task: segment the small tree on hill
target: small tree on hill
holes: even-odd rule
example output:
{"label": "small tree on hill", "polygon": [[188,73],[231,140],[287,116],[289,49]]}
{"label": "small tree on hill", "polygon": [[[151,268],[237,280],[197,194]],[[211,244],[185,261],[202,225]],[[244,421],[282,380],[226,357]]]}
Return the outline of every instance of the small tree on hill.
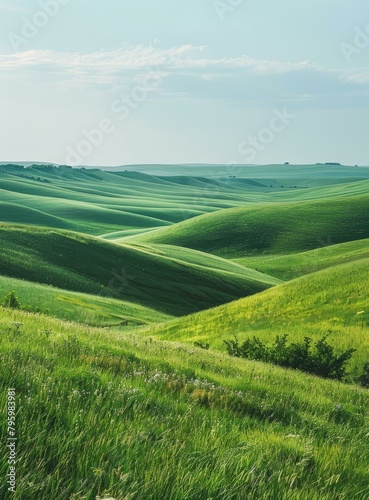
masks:
{"label": "small tree on hill", "polygon": [[19,309],[20,307],[20,302],[18,297],[15,292],[16,291],[13,291],[9,293],[4,297],[3,306],[4,307],[14,309]]}

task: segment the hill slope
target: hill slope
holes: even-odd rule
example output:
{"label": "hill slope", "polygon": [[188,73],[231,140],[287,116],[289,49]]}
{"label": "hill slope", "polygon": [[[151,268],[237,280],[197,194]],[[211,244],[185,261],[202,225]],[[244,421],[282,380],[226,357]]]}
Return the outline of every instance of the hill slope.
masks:
{"label": "hill slope", "polygon": [[122,172],[115,174],[97,170],[59,168],[35,165],[31,168],[4,167],[0,172],[0,221],[7,222],[48,226],[97,235],[112,233],[125,230],[130,231],[170,225],[188,218],[221,209],[242,205],[255,200],[255,186],[249,185],[248,188],[234,186],[208,179],[198,179],[187,177],[180,179],[161,178],[137,172]]}
{"label": "hill slope", "polygon": [[264,290],[279,281],[236,264],[224,263],[224,269],[210,257],[208,265],[204,255],[194,255],[192,262],[181,261],[152,251],[146,247],[140,249],[108,242],[101,239],[61,230],[0,224],[0,274],[5,276],[19,278],[51,285],[64,289],[119,298],[146,306],[168,314],[179,315],[204,309]]}
{"label": "hill slope", "polygon": [[146,334],[157,335],[160,339],[187,341],[201,340],[210,342],[212,347],[224,350],[223,340],[237,335],[242,339],[255,335],[270,341],[274,340],[276,334],[289,334],[293,340],[301,340],[307,335],[316,339],[326,335],[337,347],[358,349],[353,362],[355,366],[369,359],[369,300],[368,296],[369,270],[369,259],[365,258],[355,262],[338,265],[288,282],[256,295],[230,303],[214,309],[169,322],[164,325],[149,328]]}
{"label": "hill slope", "polygon": [[369,239],[359,240],[351,242],[334,245],[329,245],[329,239],[326,241],[322,241],[322,246],[314,250],[294,254],[269,256],[247,257],[234,260],[248,267],[254,268],[284,280],[288,280],[323,269],[328,268],[343,263],[353,262],[365,258],[369,258]]}
{"label": "hill slope", "polygon": [[151,232],[146,235],[133,236],[129,241],[170,244],[187,247],[229,257],[239,257],[263,253],[268,254],[286,254],[320,247],[327,239],[333,244],[362,239],[369,238],[369,195],[294,203],[266,204],[243,208],[236,208],[205,215],[162,229]]}

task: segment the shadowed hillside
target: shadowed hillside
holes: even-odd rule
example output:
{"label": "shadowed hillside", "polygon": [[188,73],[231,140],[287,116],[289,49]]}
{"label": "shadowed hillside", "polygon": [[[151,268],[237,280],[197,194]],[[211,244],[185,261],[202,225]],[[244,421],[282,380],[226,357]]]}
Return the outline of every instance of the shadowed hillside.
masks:
{"label": "shadowed hillside", "polygon": [[205,255],[192,254],[192,262],[178,260],[147,248],[140,248],[120,245],[80,234],[53,229],[37,228],[0,224],[0,274],[8,276],[51,285],[65,289],[118,298],[147,306],[168,314],[179,315],[214,306],[244,296],[256,293],[278,283],[277,279],[271,278],[235,263],[223,262],[223,267],[211,257],[207,260]]}

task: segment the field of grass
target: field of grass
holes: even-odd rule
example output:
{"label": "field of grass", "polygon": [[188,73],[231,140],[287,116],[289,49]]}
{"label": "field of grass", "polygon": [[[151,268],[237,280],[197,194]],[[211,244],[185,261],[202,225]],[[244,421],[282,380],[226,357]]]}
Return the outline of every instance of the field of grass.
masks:
{"label": "field of grass", "polygon": [[214,257],[189,251],[181,253],[192,256],[192,260],[187,261],[169,257],[162,252],[144,247],[134,247],[112,243],[104,240],[81,234],[53,229],[9,225],[0,223],[0,275],[51,285],[68,290],[113,297],[155,309],[166,314],[177,315],[186,314],[223,303],[261,291],[279,281],[248,269],[236,263],[224,261],[222,269],[221,259],[214,261]]}
{"label": "field of grass", "polygon": [[139,325],[162,322],[172,318],[153,309],[109,297],[84,294],[56,288],[49,285],[43,285],[28,281],[0,276],[0,305],[8,292],[15,291],[22,308],[27,308],[31,311],[39,310],[44,314],[68,321],[72,321],[93,326],[121,326],[126,328]]}
{"label": "field of grass", "polygon": [[[0,481],[0,498],[6,500],[167,500],[334,500],[369,499],[368,473],[369,393],[357,382],[369,355],[369,169],[334,165],[283,166],[161,165],[126,166],[125,171],[36,166],[25,169],[0,165],[0,404],[5,408],[8,388],[16,391],[17,492],[10,496],[5,481]],[[224,342],[237,336],[240,342],[256,336],[268,345],[287,333],[290,342],[326,337],[337,353],[354,348],[343,383],[276,366],[228,356]],[[15,290],[22,309],[1,307],[4,296]],[[5,451],[0,457],[0,474],[3,479],[9,470]],[[0,432],[4,442],[7,436],[6,419],[0,419]],[[209,349],[195,346],[209,343]]]}
{"label": "field of grass", "polygon": [[172,226],[142,235],[135,236],[127,240],[145,243],[158,243],[182,246],[233,258],[250,255],[292,253],[319,248],[326,242],[336,244],[359,239],[369,238],[369,195],[344,198],[324,199],[316,201],[258,205],[250,207],[224,210],[194,218]]}
{"label": "field of grass", "polygon": [[[367,444],[369,407],[367,393],[364,389],[258,363],[231,358],[225,355],[189,348],[178,343],[162,343],[112,330],[92,329],[50,318],[5,309],[0,316],[1,382],[0,404],[4,407],[8,387],[16,387],[17,471],[17,493],[10,497],[16,499],[59,500],[104,497],[142,499],[190,498],[203,499],[308,499],[317,500],[367,498],[369,494],[367,475],[369,453]],[[4,478],[8,470],[6,454],[0,456],[0,473]],[[0,487],[0,498],[10,498],[3,481]],[[5,420],[1,420],[1,434],[6,435]]]}

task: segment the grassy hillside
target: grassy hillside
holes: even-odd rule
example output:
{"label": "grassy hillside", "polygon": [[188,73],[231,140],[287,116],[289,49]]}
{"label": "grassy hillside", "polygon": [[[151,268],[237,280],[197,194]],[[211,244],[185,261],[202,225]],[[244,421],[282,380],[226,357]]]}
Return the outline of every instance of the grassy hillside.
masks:
{"label": "grassy hillside", "polygon": [[214,309],[169,322],[165,325],[150,327],[146,330],[146,335],[154,335],[161,339],[186,341],[192,343],[199,340],[210,343],[211,347],[224,350],[223,340],[227,340],[236,335],[242,340],[256,335],[264,340],[272,342],[276,335],[288,334],[292,340],[301,340],[306,336],[319,339],[327,334],[330,343],[343,350],[354,347],[357,351],[352,358],[351,369],[352,376],[358,374],[364,361],[369,359],[369,307],[368,294],[369,272],[369,259],[365,258],[352,263],[342,264],[296,279],[254,296],[227,304]]}
{"label": "grassy hillside", "polygon": [[369,194],[350,198],[324,199],[317,201],[274,204],[264,204],[251,207],[230,209],[198,217],[164,229],[133,237],[133,241],[152,243],[159,243],[182,246],[230,257],[240,257],[262,253],[269,254],[291,253],[318,248],[326,241],[335,244],[369,237]]}
{"label": "grassy hillside", "polygon": [[321,247],[310,251],[295,254],[266,256],[248,257],[235,259],[236,262],[249,267],[254,268],[284,280],[289,280],[300,276],[343,263],[353,262],[365,258],[369,258],[369,239],[359,240],[351,242],[334,245],[329,245],[330,239],[326,241],[321,241]]}
{"label": "grassy hillside", "polygon": [[223,270],[218,260],[215,265],[212,258],[207,259],[204,255],[193,255],[192,262],[186,262],[147,248],[140,248],[112,243],[100,239],[60,230],[0,224],[0,274],[5,276],[19,278],[51,285],[69,290],[109,296],[140,304],[168,314],[179,315],[197,311],[266,289],[277,281],[236,264],[225,262]]}
{"label": "grassy hillside", "polygon": [[[12,311],[3,311],[0,320],[1,393],[0,404],[4,408],[8,388],[15,387],[17,447],[17,493],[11,497],[17,500],[22,498],[53,499],[110,497],[143,499],[186,498],[225,500],[238,499],[303,499],[319,500],[368,498],[367,467],[369,456],[367,443],[369,404],[366,390],[262,364],[229,358],[225,355],[188,348],[178,343],[164,344],[135,336],[83,327],[53,319]],[[8,471],[7,453],[0,456],[0,474],[5,478]],[[6,500],[10,498],[3,481],[0,486],[0,496]],[[6,432],[4,418],[0,426],[4,436]]]}
{"label": "grassy hillside", "polygon": [[[220,500],[345,500],[369,498],[368,475],[369,391],[352,384],[369,358],[369,169],[335,165],[285,166],[140,165],[119,172],[38,165],[28,168],[0,166],[0,405],[5,408],[8,389],[15,388],[17,449],[17,493],[10,497],[4,481],[0,483],[0,498],[19,500],[173,499]],[[337,352],[355,348],[344,384],[226,355],[224,340],[258,337],[268,344],[286,333],[291,341],[325,337]],[[4,296],[15,289],[23,310],[1,307]],[[5,478],[9,468],[5,451],[0,457],[0,474]],[[6,439],[6,420],[1,418],[0,433]],[[198,341],[211,344],[209,350],[194,347]]]}
{"label": "grassy hillside", "polygon": [[149,308],[128,302],[107,297],[83,294],[55,288],[49,285],[43,285],[18,279],[0,276],[0,305],[4,298],[10,291],[15,291],[20,301],[21,307],[31,310],[38,310],[45,314],[69,321],[73,321],[94,326],[112,326],[117,325],[126,327],[161,322],[169,319],[172,317]]}
{"label": "grassy hillside", "polygon": [[[128,246],[140,251],[168,259],[173,262],[185,264],[191,264],[198,268],[200,267],[205,269],[222,271],[233,274],[262,283],[269,286],[280,284],[281,280],[255,270],[244,266],[235,262],[218,257],[214,255],[186,248],[169,245],[152,244],[151,245],[131,242]],[[122,243],[125,247],[128,244],[125,238],[121,240],[115,240],[115,243]]]}

